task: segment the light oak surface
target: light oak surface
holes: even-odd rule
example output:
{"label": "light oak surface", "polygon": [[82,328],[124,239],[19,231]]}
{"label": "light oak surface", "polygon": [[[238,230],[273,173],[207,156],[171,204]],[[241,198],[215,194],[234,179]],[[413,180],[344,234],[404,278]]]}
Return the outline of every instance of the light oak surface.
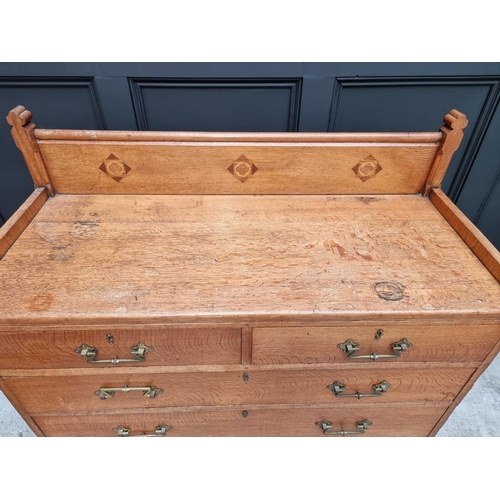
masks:
{"label": "light oak surface", "polygon": [[440,188],[445,175],[454,153],[459,147],[464,135],[463,130],[468,125],[468,120],[464,114],[456,110],[451,110],[444,118],[445,124],[441,127],[442,139],[427,180],[425,189],[423,194],[428,195],[430,188]]}
{"label": "light oak surface", "polygon": [[[133,359],[129,349],[141,342],[154,349],[144,356],[144,362],[127,364],[130,366],[184,366],[189,365],[236,364],[240,363],[241,343],[241,331],[235,328],[203,329],[172,328],[168,329],[104,330],[56,331],[21,333],[2,333],[2,351],[0,355],[0,371],[7,369],[76,368],[95,368],[102,369],[112,366],[108,364],[91,364],[74,350],[83,344],[96,348],[98,353],[94,360],[112,359],[116,358]],[[113,336],[113,344],[108,343],[108,334]]]}
{"label": "light oak surface", "polygon": [[[500,325],[496,322],[478,324],[474,323],[457,324],[451,323],[410,323],[402,322],[385,323],[381,321],[376,325],[370,326],[355,324],[349,326],[253,328],[253,363],[258,364],[322,363],[345,362],[352,365],[386,363],[397,364],[410,361],[482,361],[494,347],[500,336]],[[351,337],[360,346],[360,350],[354,355],[368,355],[373,352],[377,354],[394,354],[390,346],[406,337],[413,345],[398,358],[373,361],[369,359],[349,359],[344,351],[338,348],[338,344],[343,343]],[[374,335],[380,329],[384,330],[382,336],[377,340]]]}
{"label": "light oak surface", "polygon": [[[61,196],[49,200],[0,263],[0,281],[13,293],[0,296],[0,324],[9,325],[96,321],[104,323],[128,322],[245,321],[296,319],[315,321],[321,320],[387,317],[500,317],[500,285],[428,200],[420,196],[152,196]],[[387,282],[401,292],[398,300],[383,298]],[[36,273],[26,272],[27,261]]]}
{"label": "light oak surface", "polygon": [[[430,436],[435,436],[440,429],[454,410],[461,402],[481,376],[495,359],[500,351],[500,339],[490,352],[481,365],[473,374],[455,398],[448,409],[438,422],[431,432]],[[497,397],[496,402],[500,408],[500,399]],[[500,423],[498,428],[500,432]]]}
{"label": "light oak surface", "polygon": [[47,200],[47,193],[45,188],[37,188],[16,212],[9,219],[0,229],[0,260],[26,228]]}
{"label": "light oak surface", "polygon": [[[373,423],[363,436],[426,436],[447,408],[446,404],[406,404],[398,406],[394,403],[390,405],[345,405],[341,407],[327,405],[316,407],[301,406],[276,408],[247,406],[233,407],[227,406],[210,409],[198,408],[144,410],[140,413],[130,413],[98,415],[36,416],[35,421],[47,436],[116,436],[112,429],[120,425],[131,429],[132,433],[152,432],[157,425],[164,424],[174,427],[167,434],[167,438],[177,436],[306,436],[327,438],[315,423],[326,419],[334,424],[333,430],[356,430],[355,422],[368,419]],[[248,417],[243,417],[243,411],[248,411]]]}
{"label": "light oak surface", "polygon": [[[24,419],[24,425],[28,425],[28,427],[34,434],[34,435],[42,437],[44,435],[37,425],[35,423],[32,418],[6,386],[4,382],[4,379],[0,378],[0,392],[2,397],[0,397],[0,424],[4,424],[5,428],[4,417],[7,412],[7,420],[9,416],[9,410],[8,405],[5,405],[5,400],[16,409],[22,419]],[[10,432],[5,434],[5,429],[0,429],[0,436],[11,435]],[[23,435],[21,430],[19,436]]]}
{"label": "light oak surface", "polygon": [[[36,433],[51,436],[105,436],[120,424],[136,432],[152,432],[160,423],[173,426],[168,436],[242,435],[251,436],[324,436],[316,421],[330,420],[334,430],[356,431],[356,421],[370,419],[373,423],[363,436],[432,436],[500,349],[500,254],[440,190],[442,178],[462,138],[467,118],[453,109],[438,133],[272,134],[36,130],[29,111],[18,105],[8,116],[15,142],[23,154],[38,189],[0,235],[0,282],[9,293],[0,294],[0,386]],[[139,363],[89,364],[76,350],[83,343],[98,349],[96,360],[131,359],[130,348],[141,342],[153,348]],[[413,345],[399,357],[355,360],[338,348],[350,338],[361,346],[357,355],[392,355],[391,344],[405,339]],[[373,385],[386,381],[392,386],[381,396],[350,399],[333,395],[332,382],[346,384],[345,394],[373,394]],[[127,388],[153,386],[165,391],[154,399]],[[96,390],[123,387],[112,399],[100,400]]]}
{"label": "light oak surface", "polygon": [[392,133],[380,132],[350,133],[338,132],[332,133],[284,132],[195,132],[155,131],[129,131],[95,130],[41,129],[35,129],[35,138],[41,143],[55,141],[55,142],[66,141],[141,142],[199,142],[203,143],[210,142],[228,143],[232,142],[271,143],[297,143],[301,144],[318,143],[435,143],[441,142],[443,136],[442,132],[400,132]]}
{"label": "light oak surface", "polygon": [[431,201],[470,248],[474,252],[477,257],[496,279],[500,283],[500,253],[493,245],[458,208],[440,189],[432,189],[429,196]]}
{"label": "light oak surface", "polygon": [[12,126],[11,133],[15,143],[23,156],[32,178],[36,187],[44,187],[52,197],[55,193],[54,188],[38,145],[35,135],[36,125],[31,120],[33,114],[22,106],[18,106],[10,111],[6,119],[8,123]]}
{"label": "light oak surface", "polygon": [[[62,194],[101,194],[105,193],[136,194],[317,194],[340,193],[368,194],[385,193],[418,193],[422,190],[437,149],[437,144],[397,144],[348,143],[297,145],[247,143],[238,145],[201,143],[171,144],[146,143],[58,142],[51,141],[39,145],[56,191]],[[102,165],[111,160],[114,165],[109,172]],[[365,165],[359,173],[356,167]],[[114,172],[119,175],[114,177],[110,173]]]}
{"label": "light oak surface", "polygon": [[[5,384],[25,409],[30,413],[118,410],[126,408],[137,408],[261,404],[331,403],[341,405],[351,404],[355,401],[367,405],[391,402],[423,402],[444,401],[451,402],[475,370],[468,368],[395,369],[391,367],[377,366],[370,370],[312,370],[246,371],[232,372],[156,373],[153,369],[147,374],[115,374],[110,369],[100,375],[86,376],[4,378]],[[113,398],[102,400],[93,393],[101,388],[144,387],[154,386],[165,391],[154,398],[146,397],[139,391],[124,393],[117,391]],[[347,387],[344,394],[374,394],[372,386],[386,380],[392,386],[379,397],[348,398],[336,396],[327,386],[338,380]]]}

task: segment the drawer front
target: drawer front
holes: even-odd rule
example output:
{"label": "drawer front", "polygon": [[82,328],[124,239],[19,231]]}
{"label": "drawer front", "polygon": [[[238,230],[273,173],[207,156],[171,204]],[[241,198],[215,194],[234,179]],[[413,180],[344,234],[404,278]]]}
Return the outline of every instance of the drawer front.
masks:
{"label": "drawer front", "polygon": [[[500,337],[500,324],[450,324],[396,323],[373,326],[360,325],[337,327],[306,327],[254,328],[253,333],[253,345],[252,358],[254,364],[296,364],[346,362],[355,364],[364,363],[374,363],[369,359],[356,359],[348,358],[346,353],[337,346],[351,338],[360,347],[354,355],[370,355],[371,353],[387,355],[395,354],[390,345],[406,338],[413,346],[402,352],[400,358],[379,358],[377,362],[387,361],[395,363],[409,361],[483,361]],[[383,330],[381,335],[377,334],[378,330]]]}
{"label": "drawer front", "polygon": [[[50,331],[35,333],[6,333],[2,335],[2,349],[0,355],[0,369],[72,368],[95,367],[114,367],[112,363],[94,364],[88,363],[88,359],[74,350],[85,344],[98,350],[94,360],[128,359],[137,360],[132,362],[121,361],[118,366],[162,366],[223,364],[227,365],[241,363],[241,330],[236,328],[220,328],[216,329],[198,328],[170,328],[162,329],[79,331]],[[131,354],[131,348],[142,343],[154,350],[145,354],[142,362]]]}
{"label": "drawer front", "polygon": [[475,370],[467,368],[401,369],[386,367],[368,369],[306,370],[275,370],[179,373],[115,374],[107,372],[106,375],[33,377],[5,378],[4,383],[28,413],[69,412],[151,408],[201,406],[266,404],[362,404],[373,405],[390,402],[451,402]]}
{"label": "drawer front", "polygon": [[353,436],[427,436],[447,408],[443,405],[369,405],[335,407],[301,408],[289,408],[277,409],[268,407],[252,408],[211,409],[159,411],[151,411],[134,414],[106,414],[79,416],[40,416],[33,418],[46,436],[118,436],[113,430],[120,426],[130,430],[130,434],[145,433],[154,433],[155,428],[163,424],[172,428],[165,433],[166,437],[183,436],[309,436],[326,437],[321,427],[315,424],[323,421],[331,423],[331,431],[359,431],[356,424],[366,419],[371,422],[364,434],[353,434]]}

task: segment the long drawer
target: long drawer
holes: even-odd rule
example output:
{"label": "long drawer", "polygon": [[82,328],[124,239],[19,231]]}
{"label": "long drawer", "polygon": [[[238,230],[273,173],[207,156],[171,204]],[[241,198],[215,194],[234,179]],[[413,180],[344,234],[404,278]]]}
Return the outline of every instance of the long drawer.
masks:
{"label": "long drawer", "polygon": [[[241,362],[241,331],[237,328],[167,328],[163,329],[58,331],[44,331],[32,333],[2,333],[2,348],[0,354],[0,369],[72,368],[91,367],[109,367],[115,364],[130,366],[165,366],[222,364],[226,365],[237,364]],[[100,363],[105,360],[116,360],[113,362]],[[99,363],[88,363],[89,358]],[[89,347],[95,350],[89,351]]]}
{"label": "long drawer", "polygon": [[[142,433],[175,436],[309,436],[328,437],[323,432],[360,432],[364,430],[363,434],[347,434],[351,436],[427,436],[446,409],[446,404],[382,404],[380,405],[351,405],[339,407],[291,407],[281,408],[259,407],[239,407],[155,410],[138,413],[53,416],[37,416],[33,419],[46,436],[116,436],[120,433],[133,435]],[[342,435],[334,433],[331,437]]]}
{"label": "long drawer", "polygon": [[145,374],[128,373],[116,374],[109,370],[102,374],[87,376],[57,376],[4,378],[4,383],[25,409],[30,413],[88,411],[173,407],[255,404],[274,404],[317,403],[346,405],[352,403],[369,405],[390,402],[421,402],[444,401],[451,402],[475,370],[468,368],[413,368],[405,369],[388,366],[365,367],[337,369],[255,370],[203,371],[184,373],[159,373],[152,372]]}
{"label": "long drawer", "polygon": [[[254,328],[253,333],[253,345],[252,358],[254,364],[295,364],[347,362],[356,364],[374,362],[368,357],[373,353],[380,355],[394,355],[398,353],[390,346],[406,339],[413,346],[399,350],[401,357],[387,358],[379,358],[378,361],[400,362],[411,361],[482,361],[500,338],[500,327],[499,323],[443,324],[409,323],[399,322],[383,324],[377,325],[358,325],[323,327],[298,327]],[[347,344],[346,349],[353,348],[351,340],[360,348],[350,356],[338,345]],[[354,356],[367,356],[366,358],[354,359]]]}

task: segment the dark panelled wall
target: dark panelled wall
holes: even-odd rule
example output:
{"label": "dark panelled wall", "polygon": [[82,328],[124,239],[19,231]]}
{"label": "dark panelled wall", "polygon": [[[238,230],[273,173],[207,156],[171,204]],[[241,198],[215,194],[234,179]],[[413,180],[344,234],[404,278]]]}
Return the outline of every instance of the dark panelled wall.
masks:
{"label": "dark panelled wall", "polygon": [[[35,124],[43,128],[108,129],[125,130],[276,131],[437,131],[446,113],[454,107],[465,113],[469,120],[462,145],[456,154],[443,185],[445,191],[499,249],[500,241],[500,63],[184,63],[2,63],[0,67],[0,114],[5,114],[20,103],[33,112]],[[7,123],[0,119],[0,223],[9,217],[32,191],[31,179],[20,154],[13,143]]]}

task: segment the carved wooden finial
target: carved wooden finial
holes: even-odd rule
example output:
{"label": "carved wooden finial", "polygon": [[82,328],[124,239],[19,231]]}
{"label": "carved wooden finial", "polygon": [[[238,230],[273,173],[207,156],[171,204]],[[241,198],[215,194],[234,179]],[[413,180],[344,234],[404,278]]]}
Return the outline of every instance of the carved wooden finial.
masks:
{"label": "carved wooden finial", "polygon": [[468,125],[468,121],[465,115],[457,110],[453,109],[444,118],[444,123],[452,129],[458,129],[462,130]]}
{"label": "carved wooden finial", "polygon": [[31,121],[32,117],[32,113],[23,106],[19,105],[9,112],[6,118],[8,123],[12,126],[11,133],[18,148],[22,153],[36,187],[45,187],[50,196],[54,196],[55,191],[43,158],[39,149],[35,134],[36,125]]}
{"label": "carved wooden finial", "polygon": [[467,126],[468,122],[466,115],[453,108],[444,118],[445,123],[440,129],[442,135],[442,139],[433,164],[430,170],[426,183],[422,192],[423,196],[428,196],[429,192],[431,188],[440,188],[443,179],[454,153],[459,147],[464,135],[463,129]]}
{"label": "carved wooden finial", "polygon": [[24,108],[24,106],[19,105],[9,112],[6,118],[9,124],[14,127],[22,127],[31,121],[32,117],[32,113]]}

